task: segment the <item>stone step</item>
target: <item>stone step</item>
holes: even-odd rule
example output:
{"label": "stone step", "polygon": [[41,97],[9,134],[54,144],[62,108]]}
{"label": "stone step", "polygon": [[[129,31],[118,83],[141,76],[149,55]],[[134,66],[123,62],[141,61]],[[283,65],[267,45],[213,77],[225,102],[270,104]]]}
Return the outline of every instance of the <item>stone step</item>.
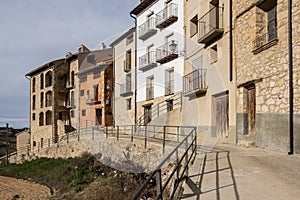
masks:
{"label": "stone step", "polygon": [[256,142],[254,141],[239,141],[238,144],[238,146],[249,147],[256,147]]}

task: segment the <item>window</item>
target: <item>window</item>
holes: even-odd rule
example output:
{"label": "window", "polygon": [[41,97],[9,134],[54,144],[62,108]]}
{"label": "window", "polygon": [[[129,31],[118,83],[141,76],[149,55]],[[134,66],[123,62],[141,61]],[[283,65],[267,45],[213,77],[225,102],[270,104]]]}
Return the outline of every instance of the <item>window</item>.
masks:
{"label": "window", "polygon": [[86,116],[86,110],[82,110],[82,116]]}
{"label": "window", "polygon": [[98,100],[98,85],[94,85],[93,87],[94,91],[94,99],[97,100]]}
{"label": "window", "polygon": [[174,93],[174,69],[172,68],[165,71],[165,81],[166,79],[165,86],[165,95],[169,95]]}
{"label": "window", "polygon": [[87,96],[89,96],[89,90],[87,90]]}
{"label": "window", "polygon": [[167,112],[169,112],[173,110],[173,99],[168,99],[170,100],[166,100],[167,106]]}
{"label": "window", "polygon": [[127,45],[133,42],[133,34],[130,34],[126,39],[126,45]]}
{"label": "window", "polygon": [[146,82],[146,100],[150,100],[154,98],[154,76],[149,76],[151,77],[147,77]]}
{"label": "window", "polygon": [[196,34],[198,33],[198,17],[197,15],[193,17],[190,21],[190,37],[192,37]]}
{"label": "window", "polygon": [[84,90],[80,90],[80,96],[84,96]]}
{"label": "window", "polygon": [[268,41],[269,41],[273,40],[277,38],[277,11],[276,6],[274,7],[269,11],[268,12],[268,18],[267,16],[268,20]]}
{"label": "window", "polygon": [[44,87],[44,76],[43,72],[40,76],[40,89],[43,89]]}
{"label": "window", "polygon": [[45,76],[46,82],[45,88],[46,87],[52,86],[52,72],[50,71],[48,71]]}
{"label": "window", "polygon": [[46,107],[52,106],[52,92],[50,91],[49,90],[46,94]]}
{"label": "window", "polygon": [[131,50],[130,50],[126,52],[126,61],[124,67],[124,71],[127,72],[131,70]]}
{"label": "window", "polygon": [[74,91],[71,91],[71,98],[70,102],[71,106],[74,106]]}
{"label": "window", "polygon": [[71,73],[71,85],[74,85],[75,72],[73,70]]}
{"label": "window", "polygon": [[44,106],[44,93],[43,92],[39,95],[41,95],[40,98],[40,108],[43,108]]}
{"label": "window", "polygon": [[51,125],[52,123],[52,112],[51,111],[47,111],[46,114],[46,125]]}
{"label": "window", "polygon": [[126,104],[127,110],[131,110],[131,98],[127,99],[126,100]]}
{"label": "window", "polygon": [[39,115],[39,126],[43,126],[44,124],[44,114],[42,111]]}
{"label": "window", "polygon": [[35,118],[35,113],[33,113],[32,116],[32,120],[35,121],[36,117]]}
{"label": "window", "polygon": [[59,114],[59,120],[63,120],[63,113],[61,112],[57,113]]}
{"label": "window", "polygon": [[75,113],[74,110],[71,110],[70,114],[72,119],[73,118],[75,117]]}
{"label": "window", "polygon": [[36,141],[33,141],[33,146],[36,146]]}
{"label": "window", "polygon": [[35,110],[36,100],[36,96],[34,94],[32,97],[32,110]]}
{"label": "window", "polygon": [[36,83],[36,79],[34,77],[32,80],[32,92],[35,92]]}
{"label": "window", "polygon": [[93,74],[93,79],[96,79],[100,77],[100,70],[98,71],[94,71]]}
{"label": "window", "polygon": [[211,47],[210,52],[211,63],[212,63],[216,62],[218,58],[218,54],[217,45],[215,45]]}
{"label": "window", "polygon": [[83,76],[80,78],[80,82],[87,82],[87,76]]}

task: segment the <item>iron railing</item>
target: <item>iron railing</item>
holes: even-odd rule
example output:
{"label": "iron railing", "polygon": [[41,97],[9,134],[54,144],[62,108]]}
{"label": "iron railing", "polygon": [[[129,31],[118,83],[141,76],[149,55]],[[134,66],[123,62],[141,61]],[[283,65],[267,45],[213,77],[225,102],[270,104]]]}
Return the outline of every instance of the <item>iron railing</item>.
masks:
{"label": "iron railing", "polygon": [[256,37],[254,41],[252,43],[253,45],[253,49],[255,49],[259,48],[264,45],[268,43],[277,39],[277,31],[275,28],[275,30],[268,32],[260,36]]}
{"label": "iron railing", "polygon": [[127,81],[127,82],[120,85],[120,95],[122,95],[127,94],[132,92],[131,89],[131,81]]}
{"label": "iron railing", "polygon": [[213,7],[205,14],[200,18],[198,22],[199,26],[199,39],[203,38],[204,37],[212,31],[218,29],[222,29],[224,28],[223,23],[223,12],[224,8],[222,7]]}
{"label": "iron railing", "polygon": [[166,57],[173,54],[178,54],[178,42],[176,40],[172,40],[168,42],[161,46],[156,49],[156,59],[157,61]]}
{"label": "iron railing", "polygon": [[139,125],[144,125],[149,122],[146,120],[150,117],[151,121],[152,120],[170,111],[169,109],[170,105],[169,102],[173,101],[172,102],[172,109],[174,109],[181,108],[182,102],[182,94],[180,93],[178,93],[173,95],[167,99],[157,104],[151,106],[151,110],[149,111],[150,115],[151,116],[142,115],[138,118],[136,124]]}
{"label": "iron railing", "polygon": [[201,89],[203,90],[207,89],[206,80],[206,69],[197,69],[192,72],[188,74],[183,77],[183,94],[185,95],[189,93]]}
{"label": "iron railing", "polygon": [[168,5],[163,9],[159,12],[158,13],[156,16],[156,25],[157,27],[167,20],[171,18],[172,17],[176,17],[177,19],[178,15],[178,5],[173,3],[172,3]]}
{"label": "iron railing", "polygon": [[156,63],[155,64],[156,58],[156,53],[155,51],[152,51],[148,52],[144,55],[140,57],[139,58],[139,69],[142,70],[145,68],[146,68],[151,65],[155,65]]}
{"label": "iron railing", "polygon": [[154,17],[150,17],[146,22],[139,26],[139,37],[140,39],[144,39],[148,37],[156,32],[155,25],[155,19]]}

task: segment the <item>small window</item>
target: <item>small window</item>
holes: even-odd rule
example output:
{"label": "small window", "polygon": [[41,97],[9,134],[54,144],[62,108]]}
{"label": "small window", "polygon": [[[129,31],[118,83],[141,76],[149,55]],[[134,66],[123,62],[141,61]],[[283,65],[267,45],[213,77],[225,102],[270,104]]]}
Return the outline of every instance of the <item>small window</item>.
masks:
{"label": "small window", "polygon": [[51,125],[52,123],[52,112],[51,111],[47,111],[46,114],[46,125]]}
{"label": "small window", "polygon": [[82,110],[82,116],[86,116],[86,110]]}
{"label": "small window", "polygon": [[35,92],[36,83],[36,79],[34,77],[32,80],[32,92]]}
{"label": "small window", "polygon": [[87,90],[87,96],[89,96],[89,90]]}
{"label": "small window", "polygon": [[127,99],[126,100],[126,106],[127,104],[126,108],[127,106],[127,110],[131,110],[131,98]]}
{"label": "small window", "polygon": [[124,71],[127,72],[131,70],[131,59],[132,53],[131,55],[131,50],[130,50],[126,52],[126,60],[124,64]]}
{"label": "small window", "polygon": [[133,42],[133,34],[129,35],[126,39],[126,45],[127,45]]}
{"label": "small window", "polygon": [[190,21],[190,37],[192,37],[196,34],[198,33],[198,17],[197,15],[193,17]]}
{"label": "small window", "polygon": [[44,124],[44,114],[42,111],[39,115],[39,126],[43,126]]}
{"label": "small window", "polygon": [[33,146],[36,146],[36,141],[33,141]]}
{"label": "small window", "polygon": [[40,76],[40,89],[43,89],[44,87],[44,76],[43,72]]}
{"label": "small window", "polygon": [[59,120],[63,120],[63,113],[61,112],[59,112]]}
{"label": "small window", "polygon": [[46,85],[45,86],[47,87],[52,86],[52,71],[48,71],[45,76],[46,81]]}
{"label": "small window", "polygon": [[213,45],[215,46],[211,47],[210,51],[211,63],[217,62],[218,56],[218,54],[217,45]]}
{"label": "small window", "polygon": [[81,77],[80,78],[80,82],[87,82],[87,76],[83,76]]}
{"label": "small window", "polygon": [[93,74],[93,79],[96,79],[100,77],[100,71],[94,71]]}
{"label": "small window", "polygon": [[32,97],[32,110],[35,110],[36,100],[36,96],[34,94]]}
{"label": "small window", "polygon": [[73,118],[75,117],[75,113],[74,110],[71,110],[70,114],[72,119]]}
{"label": "small window", "polygon": [[80,96],[84,96],[84,90],[80,90]]}
{"label": "small window", "polygon": [[35,121],[36,117],[34,112],[32,115],[32,120]]}
{"label": "small window", "polygon": [[43,108],[44,106],[44,93],[43,92],[39,95],[41,95],[40,98],[40,108]]}

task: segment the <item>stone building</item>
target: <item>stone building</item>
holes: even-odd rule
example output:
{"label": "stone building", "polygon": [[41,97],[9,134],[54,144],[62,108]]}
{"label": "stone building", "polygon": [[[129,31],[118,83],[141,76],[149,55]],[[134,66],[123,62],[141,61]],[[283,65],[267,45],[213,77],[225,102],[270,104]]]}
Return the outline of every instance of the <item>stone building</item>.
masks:
{"label": "stone building", "polygon": [[70,125],[70,117],[67,106],[66,101],[68,94],[68,89],[66,84],[68,75],[68,67],[65,62],[65,59],[59,59],[50,62],[39,67],[26,74],[27,77],[30,77],[30,130],[31,136],[30,143],[32,148],[37,146],[41,148],[46,144],[57,141],[59,135],[63,135]]}
{"label": "stone building", "polygon": [[114,110],[113,108],[114,113],[115,125],[130,125],[135,123],[135,74],[136,70],[135,63],[135,28],[131,28],[114,41],[110,45],[114,50],[114,81]]}
{"label": "stone building", "polygon": [[229,1],[221,0],[205,1],[207,0],[193,0],[189,1],[185,1],[184,23],[185,31],[185,64],[183,80],[183,94],[184,98],[183,107],[183,118],[185,124],[194,125],[199,127],[199,132],[222,138],[230,137],[231,142],[235,143],[236,130],[235,105],[236,101],[235,88],[235,79],[234,74],[231,70],[230,49],[230,43],[231,39],[230,30],[230,8]]}
{"label": "stone building", "polygon": [[23,155],[28,154],[28,153],[30,149],[30,133],[28,129],[25,129],[25,130],[16,134],[16,150],[18,155]]}
{"label": "stone building", "polygon": [[[257,146],[287,152],[290,147],[289,112],[290,114],[289,88],[289,67],[288,28],[288,1],[280,0],[234,0],[234,13],[233,17],[234,23],[234,64],[236,68],[237,78],[237,133],[239,141],[246,140],[255,141]],[[292,27],[293,66],[293,88],[294,118],[293,122],[295,131],[294,146],[296,151],[300,152],[300,136],[296,131],[300,129],[300,70],[300,38],[299,34],[300,28],[300,1],[293,1],[292,10]]]}
{"label": "stone building", "polygon": [[[183,0],[143,0],[129,13],[136,18],[136,29],[137,39],[136,43],[137,53],[137,98],[137,114],[138,118],[137,123],[142,124],[154,123],[167,124],[165,120],[158,119],[157,117],[163,117],[162,112],[171,111],[175,108],[175,104],[179,105],[180,97],[178,98],[175,94],[181,94],[182,88],[182,80],[184,64],[183,52],[184,48],[184,31]],[[157,118],[156,122],[152,121]],[[178,122],[173,121],[176,125]]]}
{"label": "stone building", "polygon": [[79,67],[78,75],[79,81],[79,123],[79,127],[83,128],[87,126],[99,126],[97,125],[106,126],[113,125],[113,115],[112,110],[113,98],[112,94],[113,88],[113,71],[112,54],[113,52],[111,48],[105,49],[103,44],[103,49],[89,52],[84,61]]}

